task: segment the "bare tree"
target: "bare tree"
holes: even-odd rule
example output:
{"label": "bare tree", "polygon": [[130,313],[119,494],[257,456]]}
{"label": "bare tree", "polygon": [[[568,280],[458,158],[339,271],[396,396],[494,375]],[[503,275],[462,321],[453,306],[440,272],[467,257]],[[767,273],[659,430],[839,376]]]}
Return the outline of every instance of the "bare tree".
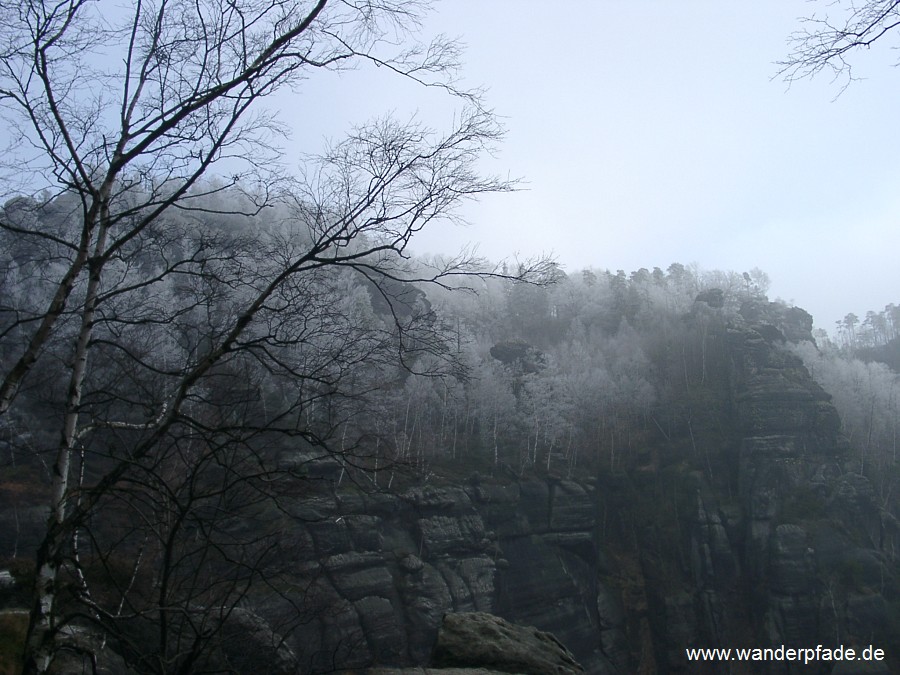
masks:
{"label": "bare tree", "polygon": [[[900,2],[896,0],[866,0],[862,2],[852,0],[845,3],[829,3],[825,13],[812,15],[804,20],[802,28],[792,34],[789,41],[793,49],[786,59],[778,63],[780,74],[788,83],[829,71],[835,80],[843,80],[842,90],[855,79],[850,55],[861,48],[868,48],[900,28]],[[833,19],[829,12],[837,14]]]}
{"label": "bare tree", "polygon": [[[385,1],[140,0],[119,15],[84,0],[0,2],[0,104],[14,141],[6,153],[7,182],[40,198],[7,204],[0,226],[9,240],[28,243],[28,254],[7,261],[5,283],[12,288],[24,274],[42,291],[0,308],[5,357],[0,385],[0,416],[33,404],[25,384],[50,382],[59,421],[51,465],[50,519],[38,558],[24,672],[48,672],[68,623],[82,614],[104,627],[124,613],[144,617],[156,607],[161,641],[155,660],[139,657],[147,672],[188,672],[198,652],[181,649],[166,626],[173,614],[216,601],[232,607],[245,594],[244,577],[213,597],[168,596],[157,578],[154,604],[132,604],[130,581],[112,602],[92,593],[86,549],[108,570],[115,528],[101,523],[115,500],[133,507],[145,521],[144,535],[118,539],[138,561],[147,536],[163,559],[178,547],[168,535],[188,529],[178,519],[200,523],[201,504],[235,494],[235,486],[208,481],[255,460],[260,486],[268,470],[250,437],[271,429],[320,441],[336,423],[333,408],[312,427],[319,401],[357,395],[371,385],[361,373],[394,356],[412,368],[416,352],[444,353],[425,311],[403,313],[392,287],[480,270],[465,256],[424,272],[407,264],[410,237],[435,221],[451,218],[461,200],[511,187],[506,181],[479,176],[473,163],[501,132],[475,93],[458,89],[453,81],[458,47],[445,39],[398,49],[420,22],[424,3]],[[279,167],[282,124],[260,105],[274,92],[298,85],[311,71],[340,69],[361,61],[371,61],[427,86],[441,87],[466,104],[456,126],[444,134],[386,119],[364,126],[290,178]],[[379,324],[334,307],[335,288],[347,274],[363,276],[391,307],[390,321]],[[204,499],[189,491],[187,500],[166,472],[182,463],[181,476],[204,476]],[[264,536],[218,564],[239,568],[266,549]],[[259,407],[279,383],[284,396],[274,410]],[[62,611],[62,587],[77,589],[68,600],[82,609]]]}

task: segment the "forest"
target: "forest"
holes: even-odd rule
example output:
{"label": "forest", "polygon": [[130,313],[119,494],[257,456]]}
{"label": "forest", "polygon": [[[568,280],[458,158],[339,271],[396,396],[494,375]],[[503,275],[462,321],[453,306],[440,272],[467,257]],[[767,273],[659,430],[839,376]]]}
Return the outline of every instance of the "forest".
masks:
{"label": "forest", "polygon": [[[735,469],[723,463],[719,448],[733,443],[734,429],[722,427],[729,373],[725,345],[728,326],[744,324],[747,311],[768,305],[766,273],[707,271],[680,264],[631,272],[590,269],[567,273],[551,262],[534,271],[479,261],[471,274],[427,281],[453,262],[407,257],[400,274],[331,265],[316,268],[264,300],[254,322],[188,390],[184,380],[193,377],[289,246],[308,246],[314,229],[307,212],[274,206],[261,215],[241,215],[247,198],[240,190],[218,188],[190,212],[170,211],[109,257],[96,299],[89,343],[91,356],[81,387],[66,496],[72,527],[60,555],[65,576],[57,625],[90,620],[114,641],[131,645],[130,667],[154,673],[210,658],[222,617],[197,605],[236,608],[285,581],[280,565],[291,544],[264,522],[319,482],[376,493],[450,481],[475,473],[509,479],[534,475],[579,480],[646,472],[687,462],[712,482]],[[17,517],[5,564],[33,579],[27,513],[44,513],[60,430],[51,420],[65,419],[69,390],[57,370],[80,331],[77,312],[65,312],[3,422],[3,508]],[[843,331],[783,345],[801,357],[812,376],[834,397],[855,470],[869,477],[887,511],[896,509],[898,374]],[[79,202],[66,194],[44,200],[17,197],[2,208],[2,304],[4,368],[28,345],[29,327],[51,300],[49,280],[63,275],[72,255],[63,246]],[[176,416],[162,426],[173,391],[185,390]],[[151,664],[144,643],[150,633],[162,641]],[[783,307],[808,327],[813,323],[805,311]]]}
{"label": "forest", "polygon": [[[418,257],[409,248],[420,232],[456,223],[467,201],[517,189],[516,180],[481,174],[479,161],[503,139],[503,127],[478,90],[459,85],[459,44],[442,36],[422,43],[417,36],[427,2],[142,1],[109,16],[89,1],[0,3],[0,105],[7,128],[0,226],[0,672],[253,672],[252,656],[234,652],[237,636],[251,636],[287,672],[327,672],[379,662],[379,638],[410,635],[402,650],[383,657],[416,666],[443,610],[515,603],[494,580],[523,574],[512,551],[527,545],[583,582],[577,592],[594,593],[589,619],[600,626],[601,575],[627,596],[629,647],[606,646],[585,654],[630,664],[652,651],[647,606],[655,599],[645,557],[646,532],[666,526],[655,541],[671,544],[670,588],[681,591],[701,550],[681,521],[718,533],[737,504],[747,452],[757,440],[739,409],[758,392],[738,391],[752,358],[769,359],[788,385],[785,400],[809,401],[827,422],[832,400],[841,418],[828,468],[859,482],[865,508],[877,503],[883,530],[872,544],[887,613],[895,611],[892,524],[897,522],[897,307],[844,318],[833,337],[817,332],[805,310],[767,299],[770,281],[763,270],[717,271],[681,263],[635,270],[566,269],[550,256],[490,262],[471,250]],[[289,172],[283,161],[284,125],[263,103],[314,76],[337,74],[363,64],[444,96],[459,107],[447,129],[385,117],[363,124]],[[800,541],[787,515],[825,511],[840,500],[798,492],[760,518],[755,497],[743,506],[754,536],[772,524],[772,550]],[[816,597],[835,632],[856,621],[850,607],[872,584],[849,571],[826,579]],[[799,432],[759,436],[793,451],[820,432],[804,417]],[[478,499],[500,511],[523,496],[521,510],[490,530],[473,504]],[[740,587],[750,615],[761,576],[750,570]],[[284,656],[303,647],[311,625],[322,642],[311,655]],[[577,504],[558,532],[558,494]],[[599,564],[606,535],[619,572]],[[364,593],[373,577],[390,590]],[[364,634],[341,633],[354,620]],[[706,519],[715,498],[724,505]]]}

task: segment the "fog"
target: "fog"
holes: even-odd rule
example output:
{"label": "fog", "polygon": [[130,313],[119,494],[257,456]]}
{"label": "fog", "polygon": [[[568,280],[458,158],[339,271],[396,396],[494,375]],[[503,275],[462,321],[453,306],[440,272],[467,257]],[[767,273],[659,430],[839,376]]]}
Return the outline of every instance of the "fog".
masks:
{"label": "fog", "polygon": [[[475,242],[483,255],[494,259],[552,251],[569,272],[585,267],[633,270],[678,262],[708,269],[764,269],[773,281],[770,294],[809,309],[818,325],[829,330],[847,312],[863,313],[897,301],[900,269],[893,260],[900,203],[899,139],[893,131],[900,95],[895,53],[887,42],[852,57],[857,81],[848,86],[825,75],[786,86],[775,63],[788,55],[787,37],[801,26],[800,18],[826,6],[797,0],[750,3],[568,2],[552,9],[538,2],[456,2],[439,3],[423,32],[463,39],[463,84],[485,86],[487,103],[503,118],[508,135],[484,170],[523,179],[518,192],[491,196],[466,208],[467,228],[435,228],[414,240],[416,252],[447,252]],[[315,152],[324,137],[338,138],[351,124],[386,113],[418,119],[437,128],[449,126],[456,101],[397,79],[372,66],[342,76],[309,80],[295,99],[282,99],[284,118],[293,129],[292,149]]]}

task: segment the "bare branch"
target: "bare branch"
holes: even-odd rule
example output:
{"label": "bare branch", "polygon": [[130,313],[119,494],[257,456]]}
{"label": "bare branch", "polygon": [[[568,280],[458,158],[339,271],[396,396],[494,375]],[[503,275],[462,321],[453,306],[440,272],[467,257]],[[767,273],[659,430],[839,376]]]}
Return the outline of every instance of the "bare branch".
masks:
{"label": "bare branch", "polygon": [[814,14],[803,21],[803,26],[788,38],[792,49],[787,59],[777,62],[779,69],[777,74],[790,84],[800,79],[815,77],[824,71],[830,72],[834,81],[842,81],[841,92],[856,78],[850,58],[851,54],[861,48],[867,49],[900,28],[900,0],[866,0],[862,2],[855,1],[842,5],[836,2],[829,6],[840,12],[840,19],[832,19],[827,12],[823,15]]}

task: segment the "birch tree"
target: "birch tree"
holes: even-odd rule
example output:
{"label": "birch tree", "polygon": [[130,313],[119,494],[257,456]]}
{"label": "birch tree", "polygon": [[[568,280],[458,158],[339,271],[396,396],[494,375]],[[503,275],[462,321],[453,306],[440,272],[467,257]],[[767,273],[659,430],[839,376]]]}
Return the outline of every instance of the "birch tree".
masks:
{"label": "birch tree", "polygon": [[[338,269],[363,277],[394,306],[386,282],[434,282],[475,269],[466,256],[424,273],[405,264],[410,239],[423,228],[451,217],[461,200],[511,187],[504,181],[478,175],[473,163],[501,132],[476,95],[454,85],[458,46],[442,38],[422,45],[410,36],[422,17],[424,3],[366,0],[362,2],[255,0],[142,0],[113,12],[86,0],[0,2],[0,109],[12,139],[4,155],[7,196],[28,190],[37,218],[5,214],[0,224],[7,237],[49,252],[41,279],[42,301],[3,311],[4,360],[0,381],[0,416],[29,403],[23,392],[41,368],[62,385],[61,411],[56,422],[47,533],[39,550],[24,672],[47,673],[60,647],[67,620],[59,614],[63,573],[80,575],[75,545],[80,530],[102,516],[109,497],[189,435],[204,447],[181,457],[187,463],[208,457],[215,433],[240,423],[223,402],[224,383],[258,372],[301,383],[283,409],[259,418],[258,427],[306,409],[323,392],[335,393],[353,366],[388,346],[410,368],[416,351],[440,352],[440,342],[409,339],[423,324],[422,315],[394,314],[392,324],[360,341],[358,332],[310,296],[311,279],[322,281],[323,270]],[[262,105],[275,92],[296,87],[314,71],[333,71],[367,62],[455,96],[463,106],[454,127],[443,133],[386,119],[364,125],[292,177],[280,171],[282,122]],[[172,212],[257,226],[275,205],[285,226],[254,236],[246,231],[233,238],[207,227],[190,238],[167,218]],[[128,445],[110,450],[95,467],[84,450],[101,437]],[[169,661],[159,653],[154,670],[188,672],[192,660]],[[66,204],[57,228],[44,228],[40,211]],[[88,605],[91,618],[107,610],[94,603],[84,582],[75,599]],[[21,264],[11,261],[5,278],[11,283]]]}

